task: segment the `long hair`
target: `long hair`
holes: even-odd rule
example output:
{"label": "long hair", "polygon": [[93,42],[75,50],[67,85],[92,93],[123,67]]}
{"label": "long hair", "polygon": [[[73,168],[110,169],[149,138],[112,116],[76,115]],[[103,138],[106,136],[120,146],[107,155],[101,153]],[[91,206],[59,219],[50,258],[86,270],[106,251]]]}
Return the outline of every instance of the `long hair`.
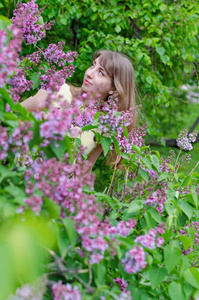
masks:
{"label": "long hair", "polygon": [[[131,108],[135,108],[136,104],[135,97],[135,91],[136,89],[135,84],[135,80],[134,69],[131,62],[129,58],[122,53],[118,52],[111,51],[105,50],[100,50],[95,52],[93,56],[93,60],[99,57],[99,62],[101,66],[105,69],[109,76],[112,80],[113,89],[117,91],[119,103],[118,104],[118,111],[126,111]],[[115,150],[112,150],[108,157],[108,165],[114,165],[120,168],[124,168],[121,164],[122,160],[121,156],[117,154]],[[135,127],[136,123],[136,117],[134,117],[131,123],[128,127],[128,133]]]}
{"label": "long hair", "polygon": [[[134,70],[131,62],[129,58],[122,53],[118,52],[111,51],[105,50],[100,50],[95,52],[93,56],[93,60],[99,57],[99,62],[101,66],[105,69],[107,73],[112,80],[113,88],[117,91],[118,95],[119,104],[118,111],[126,111],[131,108],[135,108],[136,104],[135,99],[135,81]],[[129,124],[128,131],[130,131],[134,127],[136,123],[135,116],[132,120],[131,126]]]}

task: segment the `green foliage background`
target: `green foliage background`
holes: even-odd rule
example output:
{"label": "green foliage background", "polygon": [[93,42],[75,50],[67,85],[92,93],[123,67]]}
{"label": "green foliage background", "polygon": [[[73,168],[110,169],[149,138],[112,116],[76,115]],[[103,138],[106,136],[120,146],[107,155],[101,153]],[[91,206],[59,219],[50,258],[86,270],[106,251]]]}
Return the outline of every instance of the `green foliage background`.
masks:
{"label": "green foliage background", "polygon": [[[80,54],[76,62],[77,67],[76,74],[70,81],[74,84],[81,84],[82,79],[85,71],[90,64],[94,52],[99,49],[108,49],[116,51],[121,51],[130,57],[134,66],[138,91],[138,97],[143,106],[144,118],[148,120],[149,126],[148,133],[159,137],[167,135],[172,130],[176,136],[183,127],[182,122],[176,122],[175,116],[178,111],[190,111],[190,104],[186,103],[185,93],[181,91],[180,86],[184,84],[198,85],[198,54],[199,42],[198,37],[199,21],[199,2],[195,0],[168,1],[158,0],[151,1],[147,0],[128,0],[124,1],[108,0],[95,1],[91,0],[56,0],[56,6],[54,0],[43,0],[38,2],[39,7],[45,7],[43,15],[44,21],[55,20],[55,25],[42,42],[44,46],[62,40],[66,41],[66,50],[76,50]],[[13,1],[3,0],[1,4],[1,10],[6,15],[12,16]],[[28,46],[26,51],[30,51],[32,46]]]}

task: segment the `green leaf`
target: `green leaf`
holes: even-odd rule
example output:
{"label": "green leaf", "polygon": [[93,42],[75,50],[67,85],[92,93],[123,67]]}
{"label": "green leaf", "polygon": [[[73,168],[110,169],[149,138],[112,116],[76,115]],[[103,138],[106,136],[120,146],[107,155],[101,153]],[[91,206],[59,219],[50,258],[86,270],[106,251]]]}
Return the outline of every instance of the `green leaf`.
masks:
{"label": "green leaf", "polygon": [[32,128],[31,128],[33,132],[33,137],[31,141],[30,140],[29,145],[30,149],[31,149],[36,145],[38,144],[40,137],[40,132],[39,134],[40,129],[39,124],[38,122],[34,122]]}
{"label": "green leaf", "polygon": [[57,240],[59,249],[62,259],[64,259],[66,254],[67,254],[67,252],[69,244],[69,240],[67,234],[64,230],[59,229],[58,233],[57,234]]}
{"label": "green leaf", "polygon": [[190,185],[192,178],[191,174],[190,176],[187,176],[184,180],[182,184],[182,187]]}
{"label": "green leaf", "polygon": [[56,202],[45,197],[44,199],[44,203],[46,208],[48,211],[50,215],[53,219],[57,219],[60,215],[61,213],[61,209],[60,204],[59,206]]}
{"label": "green leaf", "polygon": [[106,156],[109,150],[110,150],[111,140],[110,138],[102,136],[100,136],[100,142],[102,146],[104,152],[104,156]]}
{"label": "green leaf", "polygon": [[112,137],[112,138],[116,152],[119,154],[122,152],[120,152],[119,143],[115,137]]}
{"label": "green leaf", "polygon": [[148,182],[149,179],[148,174],[146,171],[141,168],[139,168],[138,174],[141,175],[141,176],[144,180]]}
{"label": "green leaf", "polygon": [[170,60],[169,56],[168,55],[164,55],[160,57],[161,60],[166,66]]}
{"label": "green leaf", "polygon": [[107,195],[103,193],[98,192],[96,193],[95,194],[95,195],[105,200],[113,210],[114,211],[116,211],[115,205],[112,200],[111,197],[110,197]]}
{"label": "green leaf", "polygon": [[198,195],[196,194],[195,187],[191,187],[191,193],[195,207],[198,208]]}
{"label": "green leaf", "polygon": [[150,84],[152,84],[153,80],[153,79],[149,74],[146,78],[146,82]]}
{"label": "green leaf", "polygon": [[6,191],[14,197],[14,202],[19,204],[24,205],[24,201],[23,201],[27,196],[24,191],[24,190],[18,187],[13,185],[10,185],[6,187],[5,190]]}
{"label": "green leaf", "polygon": [[82,132],[87,131],[93,129],[98,128],[98,125],[87,125],[82,128]]}
{"label": "green leaf", "polygon": [[142,209],[143,208],[143,204],[142,201],[138,200],[133,200],[130,204],[128,210],[127,209],[127,214],[130,214],[138,211]]}
{"label": "green leaf", "polygon": [[186,236],[181,235],[180,237],[179,235],[179,239],[182,243],[185,250],[186,252],[188,248],[193,245],[193,244],[190,238]]}
{"label": "green leaf", "polygon": [[147,227],[152,227],[153,229],[154,225],[154,221],[150,212],[149,211],[145,211],[144,216],[144,217],[146,221]]}
{"label": "green leaf", "polygon": [[165,268],[161,268],[156,265],[153,265],[149,271],[149,275],[151,283],[152,289],[156,288],[164,279],[167,274],[167,270]]}
{"label": "green leaf", "polygon": [[150,168],[151,170],[151,163],[150,159],[146,158],[148,157],[143,157],[141,160],[141,162],[147,166],[149,170]]}
{"label": "green leaf", "polygon": [[141,153],[141,151],[140,147],[136,146],[137,145],[132,145],[132,150],[139,154]]}
{"label": "green leaf", "polygon": [[118,25],[116,25],[115,30],[118,34],[121,30],[121,27]]}
{"label": "green leaf", "polygon": [[186,298],[183,291],[183,285],[182,285],[179,283],[175,282],[171,282],[168,289],[169,294],[171,299],[174,300],[178,299],[182,300],[186,300]]}
{"label": "green leaf", "polygon": [[161,56],[165,53],[165,49],[162,47],[160,47],[156,44],[155,46],[157,53]]}
{"label": "green leaf", "polygon": [[7,31],[7,27],[11,25],[11,21],[7,18],[6,17],[1,15],[0,18],[0,30],[6,29]]}
{"label": "green leaf", "polygon": [[64,139],[60,141],[55,141],[57,142],[53,141],[50,144],[50,146],[51,150],[55,153],[56,157],[60,160],[62,160],[64,154],[66,149],[66,139]]}
{"label": "green leaf", "polygon": [[187,215],[189,219],[191,218],[193,214],[193,210],[192,206],[187,203],[188,202],[183,201],[179,201],[178,204],[182,211]]}
{"label": "green leaf", "polygon": [[158,223],[162,223],[163,221],[161,216],[157,210],[153,207],[150,207],[148,210],[150,213],[153,219]]}
{"label": "green leaf", "polygon": [[182,254],[180,249],[179,248],[178,243],[177,245],[176,241],[172,241],[171,243],[164,247],[164,248],[165,266],[168,272],[170,273],[176,266],[179,262]]}
{"label": "green leaf", "polygon": [[18,117],[13,113],[5,112],[2,120],[4,123],[14,128],[18,127],[19,123]]}
{"label": "green leaf", "polygon": [[77,234],[75,229],[73,220],[69,218],[64,218],[62,221],[67,232],[71,246],[74,247],[76,243],[77,238]]}
{"label": "green leaf", "polygon": [[155,167],[157,170],[158,172],[159,170],[159,160],[157,156],[155,155],[151,155],[151,159],[152,163]]}
{"label": "green leaf", "polygon": [[73,144],[70,138],[71,137],[65,136],[66,149],[68,154],[69,154],[70,161],[73,162],[74,160],[72,149],[74,148]]}
{"label": "green leaf", "polygon": [[194,287],[198,289],[199,289],[199,271],[198,269],[194,267],[190,267],[189,269],[184,272],[184,277],[187,282]]}
{"label": "green leaf", "polygon": [[31,81],[35,82],[33,83],[35,84],[31,87],[34,89],[38,87],[40,83],[40,79],[39,81],[40,75],[37,73],[39,72],[34,72],[31,77]]}
{"label": "green leaf", "polygon": [[4,178],[9,177],[14,177],[16,176],[16,172],[12,171],[9,169],[1,165],[0,166],[0,175],[1,173],[0,180],[0,184]]}
{"label": "green leaf", "polygon": [[95,279],[95,283],[96,281],[97,286],[101,286],[101,285],[105,284],[105,279],[106,269],[105,264],[103,260],[101,260],[100,263],[99,263],[94,267],[96,274]]}

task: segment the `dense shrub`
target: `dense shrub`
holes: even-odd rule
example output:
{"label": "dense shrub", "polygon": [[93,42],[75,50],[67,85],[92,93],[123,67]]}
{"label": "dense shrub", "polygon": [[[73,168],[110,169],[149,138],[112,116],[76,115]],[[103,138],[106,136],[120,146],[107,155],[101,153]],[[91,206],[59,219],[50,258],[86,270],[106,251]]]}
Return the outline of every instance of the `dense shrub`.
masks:
{"label": "dense shrub", "polygon": [[[179,136],[177,142],[180,149],[178,157],[172,155],[164,161],[157,152],[151,152],[149,147],[144,146],[145,127],[135,128],[128,136],[126,128],[129,124],[129,119],[136,111],[123,112],[119,113],[115,108],[116,99],[112,99],[98,112],[91,98],[85,109],[81,111],[81,106],[85,106],[84,95],[77,98],[73,105],[65,104],[61,110],[51,105],[54,94],[63,83],[66,77],[71,76],[74,69],[72,62],[77,53],[63,51],[63,44],[51,45],[20,59],[19,54],[23,40],[31,35],[34,41],[43,35],[37,34],[49,25],[36,26],[40,15],[33,1],[27,5],[23,4],[17,8],[24,11],[23,18],[16,23],[18,29],[5,18],[0,18],[4,28],[0,33],[1,50],[0,54],[1,72],[0,154],[1,160],[0,170],[1,196],[0,207],[1,225],[0,238],[1,242],[0,253],[0,299],[173,299],[197,299],[199,287],[198,258],[199,229],[198,216],[199,174],[193,169],[187,177],[179,170],[179,166],[189,160],[189,155],[181,153],[185,150],[191,150],[196,134],[188,135],[185,129]],[[110,180],[105,189],[96,191],[94,187],[94,174],[87,172],[88,164],[79,139],[75,137],[72,125],[77,125],[81,131],[91,130],[95,132],[97,141],[101,143],[105,156],[114,146],[116,151],[123,158],[121,168],[113,167]],[[43,118],[43,112],[28,113],[19,103],[20,96],[27,89],[33,89],[44,85],[49,95],[46,104],[47,116]],[[26,20],[32,20],[33,26],[28,36],[21,31]],[[102,128],[106,134],[100,134],[94,130]],[[163,5],[159,10],[164,11]]]}

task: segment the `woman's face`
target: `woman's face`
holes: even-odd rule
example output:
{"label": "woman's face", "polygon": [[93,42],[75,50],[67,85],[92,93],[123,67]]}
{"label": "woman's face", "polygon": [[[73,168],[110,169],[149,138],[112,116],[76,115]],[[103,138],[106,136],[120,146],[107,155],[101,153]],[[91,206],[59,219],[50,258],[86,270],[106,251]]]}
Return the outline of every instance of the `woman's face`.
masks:
{"label": "woman's face", "polygon": [[101,95],[101,99],[106,99],[108,95],[113,93],[112,81],[111,79],[104,68],[100,65],[99,61],[99,57],[94,60],[92,64],[87,70],[84,77],[82,86],[82,90],[85,92],[90,93],[88,92],[94,93],[98,93]]}

